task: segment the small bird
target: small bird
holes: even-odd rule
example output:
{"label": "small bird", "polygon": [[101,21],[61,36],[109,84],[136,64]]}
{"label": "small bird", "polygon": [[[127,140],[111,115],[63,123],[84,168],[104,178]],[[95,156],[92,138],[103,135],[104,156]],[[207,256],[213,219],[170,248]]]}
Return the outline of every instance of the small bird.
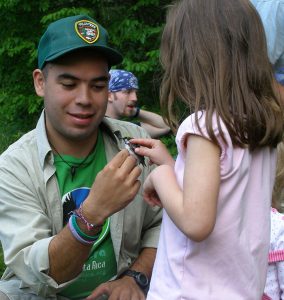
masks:
{"label": "small bird", "polygon": [[120,131],[115,131],[114,133],[118,138],[124,142],[125,147],[131,155],[133,155],[137,160],[138,164],[140,164],[146,167],[145,159],[144,156],[138,155],[140,154],[135,153],[135,148],[140,147],[140,145],[132,143],[130,141],[131,138],[129,137],[122,137]]}
{"label": "small bird", "polygon": [[130,138],[125,137],[121,139],[124,141],[125,147],[131,155],[132,155],[137,159],[138,163],[138,164],[142,164],[145,168],[146,166],[145,160],[144,156],[142,156],[138,154],[135,152],[135,148],[140,147],[140,145],[129,142]]}

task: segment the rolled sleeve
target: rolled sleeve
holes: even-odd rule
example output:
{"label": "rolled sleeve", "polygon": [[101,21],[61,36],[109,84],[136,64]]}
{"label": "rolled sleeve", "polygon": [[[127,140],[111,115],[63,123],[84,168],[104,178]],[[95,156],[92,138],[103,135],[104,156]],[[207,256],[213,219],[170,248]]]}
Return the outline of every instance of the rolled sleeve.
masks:
{"label": "rolled sleeve", "polygon": [[36,174],[28,172],[21,160],[6,154],[0,158],[0,234],[2,246],[4,253],[4,259],[7,269],[4,273],[2,279],[6,280],[16,275],[20,282],[20,288],[25,288],[30,289],[38,295],[44,296],[48,296],[53,294],[68,284],[66,283],[59,285],[48,275],[49,267],[49,261],[48,250],[49,244],[53,237],[51,219],[47,211],[49,211],[42,198],[43,191],[37,188],[37,183]]}

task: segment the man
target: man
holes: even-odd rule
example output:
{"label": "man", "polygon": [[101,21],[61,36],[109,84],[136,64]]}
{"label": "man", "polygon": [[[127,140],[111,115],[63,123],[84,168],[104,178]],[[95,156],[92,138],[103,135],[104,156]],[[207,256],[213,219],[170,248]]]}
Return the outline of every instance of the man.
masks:
{"label": "man", "polygon": [[133,118],[138,118],[139,124],[149,133],[152,138],[157,138],[170,132],[170,128],[166,125],[161,116],[155,113],[151,112],[141,109],[137,106],[137,99],[138,81],[134,74],[130,72],[123,70],[110,70],[111,77],[109,83],[109,90],[108,103],[106,115],[109,117],[116,119],[120,119],[124,117]]}
{"label": "man", "polygon": [[284,0],[251,0],[251,3],[254,5],[260,16],[262,21],[266,36],[268,53],[269,58],[274,70],[276,80],[275,84],[276,88],[276,92],[281,96],[284,102]]}
{"label": "man", "polygon": [[91,295],[89,299],[105,299],[109,296],[113,299],[144,299],[155,256],[161,220],[161,211],[147,206],[142,197],[141,184],[150,171],[149,167],[138,166],[136,159],[125,150],[121,137],[148,137],[147,133],[136,125],[104,117],[107,105],[109,72],[111,66],[121,62],[122,56],[107,44],[108,34],[100,24],[88,16],[80,15],[62,19],[50,24],[40,41],[38,48],[38,68],[33,73],[34,84],[37,95],[44,98],[44,110],[35,129],[25,135],[7,149],[0,157],[0,236],[7,268],[0,283],[0,299],[81,299]]}

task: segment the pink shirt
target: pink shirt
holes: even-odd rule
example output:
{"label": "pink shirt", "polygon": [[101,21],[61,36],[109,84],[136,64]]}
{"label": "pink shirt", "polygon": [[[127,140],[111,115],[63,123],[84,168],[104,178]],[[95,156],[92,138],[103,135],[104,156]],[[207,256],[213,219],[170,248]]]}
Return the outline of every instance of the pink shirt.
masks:
{"label": "pink shirt", "polygon": [[279,213],[277,210],[272,208],[271,211],[271,229],[270,246],[268,260],[269,263],[266,282],[265,291],[267,298],[263,297],[263,299],[280,300],[284,300],[284,214]]}
{"label": "pink shirt", "polygon": [[[216,224],[212,233],[207,239],[199,243],[191,241],[179,230],[164,211],[158,250],[147,300],[190,300],[256,300],[261,299],[265,284],[269,243],[271,194],[274,182],[276,162],[276,150],[268,147],[256,150],[252,153],[247,149],[233,147],[230,137],[223,123],[221,125],[228,145],[222,142],[215,119],[214,124],[214,130],[221,147],[220,163],[221,169],[221,182],[218,203]],[[176,136],[178,155],[175,166],[176,175],[180,186],[182,187],[185,161],[185,152],[184,141],[188,134],[200,134],[194,121],[194,116],[190,115],[181,125]],[[202,131],[208,137],[205,128],[205,113],[201,116],[200,123]]]}

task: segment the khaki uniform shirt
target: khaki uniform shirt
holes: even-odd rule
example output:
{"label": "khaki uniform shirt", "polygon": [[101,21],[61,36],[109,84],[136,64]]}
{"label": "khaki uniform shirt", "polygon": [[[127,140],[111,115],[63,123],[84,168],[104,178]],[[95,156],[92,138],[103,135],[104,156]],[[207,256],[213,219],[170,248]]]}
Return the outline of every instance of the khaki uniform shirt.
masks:
{"label": "khaki uniform shirt", "polygon": [[[0,236],[7,268],[3,275],[2,280],[19,279],[19,287],[43,297],[51,297],[67,286],[69,282],[58,285],[48,274],[49,268],[48,248],[51,239],[63,229],[63,211],[60,193],[55,173],[54,158],[47,136],[46,132],[43,112],[35,129],[26,134],[8,148],[0,157]],[[117,264],[118,275],[131,265],[143,247],[157,247],[161,220],[161,210],[157,208],[152,208],[146,204],[142,197],[142,186],[133,201],[124,209],[111,216],[111,233]],[[102,129],[107,161],[111,160],[123,147],[113,132],[120,131],[122,137],[138,137],[145,138],[149,137],[144,129],[128,122],[105,118],[102,123]],[[139,180],[143,183],[151,168],[145,166]]]}

